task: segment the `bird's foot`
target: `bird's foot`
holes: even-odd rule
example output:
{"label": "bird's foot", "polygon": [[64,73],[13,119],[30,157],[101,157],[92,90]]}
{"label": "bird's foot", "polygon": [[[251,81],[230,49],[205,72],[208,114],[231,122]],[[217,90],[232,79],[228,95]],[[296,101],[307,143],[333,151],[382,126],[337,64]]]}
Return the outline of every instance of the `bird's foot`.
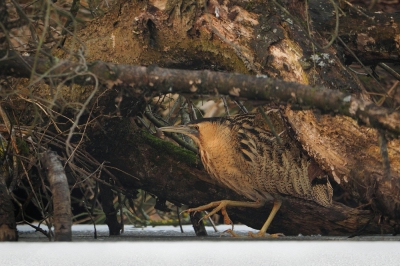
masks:
{"label": "bird's foot", "polygon": [[207,219],[219,211],[221,211],[222,216],[223,215],[225,225],[226,224],[231,224],[233,230],[233,224],[226,210],[226,206],[232,201],[226,200],[222,200],[220,201],[212,202],[208,204],[194,208],[190,208],[182,212],[192,213],[190,212],[200,212],[211,208],[215,208],[213,210],[201,218],[200,221],[204,219]]}
{"label": "bird's foot", "polygon": [[257,233],[250,232],[248,233],[249,237],[256,238],[269,237],[276,238],[284,236],[286,236],[282,233],[270,234],[260,231]]}
{"label": "bird's foot", "polygon": [[280,233],[273,234],[263,233],[258,232],[258,233],[249,232],[247,236],[245,235],[239,235],[232,230],[230,229],[226,230],[220,234],[228,233],[232,235],[232,237],[239,238],[246,238],[250,237],[255,238],[263,238],[261,237],[270,238],[276,238],[280,237],[285,236],[284,234]]}
{"label": "bird's foot", "polygon": [[226,230],[223,232],[222,232],[220,236],[222,236],[222,234],[228,233],[232,235],[232,237],[240,238],[244,236],[241,236],[237,234],[232,230],[234,229],[228,229]]}

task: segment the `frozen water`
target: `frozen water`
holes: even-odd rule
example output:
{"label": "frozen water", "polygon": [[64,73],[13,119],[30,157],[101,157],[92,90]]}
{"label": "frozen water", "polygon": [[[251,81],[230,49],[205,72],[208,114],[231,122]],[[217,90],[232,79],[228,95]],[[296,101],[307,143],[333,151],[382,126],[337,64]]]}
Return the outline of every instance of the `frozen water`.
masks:
{"label": "frozen water", "polygon": [[[64,243],[47,242],[46,238],[29,227],[25,226],[19,226],[20,242],[12,243],[0,243],[0,266],[33,265],[55,265],[59,266],[70,265],[117,265],[208,265],[337,265],[399,265],[400,257],[400,238],[387,236],[364,238],[371,240],[377,239],[392,240],[396,241],[349,241],[344,237],[300,236],[281,238],[277,241],[270,238],[260,241],[246,238],[240,240],[226,236],[219,237],[219,233],[214,233],[212,228],[208,227],[209,237],[196,237],[191,226],[184,226],[185,234],[181,233],[179,227],[166,226],[148,227],[143,229],[126,226],[124,234],[119,237],[109,237],[107,226],[97,226],[98,239],[93,239],[93,225],[88,225],[73,226],[73,234],[74,242]],[[243,226],[235,226],[235,231],[243,235],[253,229]],[[229,226],[218,226],[220,232],[229,228]]]}

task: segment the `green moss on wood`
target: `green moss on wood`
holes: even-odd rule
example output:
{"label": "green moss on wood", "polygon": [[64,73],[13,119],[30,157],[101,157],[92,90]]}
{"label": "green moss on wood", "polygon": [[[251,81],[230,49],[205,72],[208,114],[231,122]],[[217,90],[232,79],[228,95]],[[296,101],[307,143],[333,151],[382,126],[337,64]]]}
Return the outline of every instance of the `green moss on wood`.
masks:
{"label": "green moss on wood", "polygon": [[19,150],[19,154],[24,156],[28,156],[30,153],[29,147],[27,143],[24,139],[20,138],[16,138],[16,140],[17,146]]}
{"label": "green moss on wood", "polygon": [[143,131],[141,135],[143,139],[146,143],[154,148],[158,151],[160,151],[160,154],[169,154],[175,157],[178,161],[183,162],[189,165],[196,165],[198,162],[198,158],[197,160],[196,154],[190,151],[173,144],[173,143],[166,141],[163,140],[153,136],[148,133]]}

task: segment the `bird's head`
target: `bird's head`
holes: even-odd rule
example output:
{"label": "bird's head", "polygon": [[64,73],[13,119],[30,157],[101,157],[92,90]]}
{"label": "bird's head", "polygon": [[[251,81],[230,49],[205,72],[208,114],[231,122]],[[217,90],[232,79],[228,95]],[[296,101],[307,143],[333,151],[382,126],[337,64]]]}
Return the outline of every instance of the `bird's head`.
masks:
{"label": "bird's head", "polygon": [[178,133],[186,135],[190,137],[197,143],[199,143],[200,133],[201,127],[199,124],[195,123],[190,123],[185,125],[171,126],[164,127],[158,128],[162,131],[165,132]]}
{"label": "bird's head", "polygon": [[197,145],[199,145],[207,139],[209,140],[213,138],[218,127],[221,123],[221,118],[203,118],[189,123],[185,125],[171,126],[163,127],[159,128],[161,131],[166,132],[180,133],[186,135],[190,137],[194,140]]}

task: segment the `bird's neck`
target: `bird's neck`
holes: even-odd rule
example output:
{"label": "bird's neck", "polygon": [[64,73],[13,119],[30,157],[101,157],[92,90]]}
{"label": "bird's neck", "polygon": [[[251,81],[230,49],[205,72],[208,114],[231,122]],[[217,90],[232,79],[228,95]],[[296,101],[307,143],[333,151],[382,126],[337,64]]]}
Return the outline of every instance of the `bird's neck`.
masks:
{"label": "bird's neck", "polygon": [[200,149],[206,152],[214,157],[225,154],[231,154],[229,153],[223,152],[231,149],[232,138],[230,130],[228,127],[219,125],[218,124],[205,128],[202,132],[202,136],[200,136],[200,140],[198,144]]}

